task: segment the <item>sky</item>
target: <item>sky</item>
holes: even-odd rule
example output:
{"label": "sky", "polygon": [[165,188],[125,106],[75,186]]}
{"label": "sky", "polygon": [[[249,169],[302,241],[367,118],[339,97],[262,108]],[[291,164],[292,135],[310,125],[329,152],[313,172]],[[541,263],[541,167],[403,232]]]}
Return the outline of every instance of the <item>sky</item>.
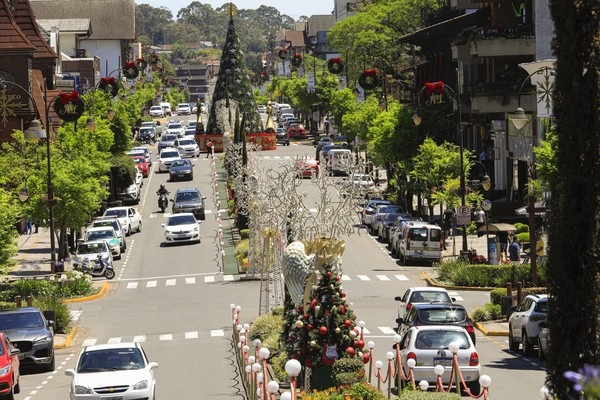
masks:
{"label": "sky", "polygon": [[[288,15],[296,20],[303,15],[309,16],[331,14],[334,7],[334,0],[305,0],[301,1],[295,0],[238,0],[233,2],[237,8],[244,9],[256,9],[262,5],[275,7],[282,14]],[[136,0],[136,4],[148,4],[154,7],[158,7],[165,6],[170,9],[175,17],[180,9],[188,6],[194,0]],[[197,0],[203,4],[210,4],[213,8],[217,8],[228,2],[224,0]]]}

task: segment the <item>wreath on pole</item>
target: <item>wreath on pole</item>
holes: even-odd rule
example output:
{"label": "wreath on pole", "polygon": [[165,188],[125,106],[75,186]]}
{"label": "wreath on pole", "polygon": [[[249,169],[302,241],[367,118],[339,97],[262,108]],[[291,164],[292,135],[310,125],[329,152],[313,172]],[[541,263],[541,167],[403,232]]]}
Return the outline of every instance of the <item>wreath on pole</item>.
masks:
{"label": "wreath on pole", "polygon": [[329,72],[336,75],[342,73],[344,70],[344,66],[343,62],[341,58],[330,58],[327,63],[327,67]]}
{"label": "wreath on pole", "polygon": [[268,81],[269,77],[267,73],[268,72],[262,72],[260,76],[260,79],[264,82]]}
{"label": "wreath on pole", "polygon": [[138,69],[142,71],[146,69],[147,65],[148,65],[146,61],[143,57],[141,57],[136,59],[136,65],[138,68]]}
{"label": "wreath on pole", "polygon": [[299,67],[302,63],[302,55],[297,53],[296,55],[295,53],[291,60],[291,64],[295,67]]}
{"label": "wreath on pole", "polygon": [[358,82],[361,87],[366,90],[371,90],[376,88],[381,85],[381,80],[375,68],[370,70],[364,70],[360,76]]}
{"label": "wreath on pole", "polygon": [[286,59],[287,55],[287,49],[280,49],[278,53],[278,57],[283,60]]}
{"label": "wreath on pole", "polygon": [[118,91],[119,89],[118,84],[115,79],[114,77],[108,77],[106,78],[101,78],[99,85],[98,83],[98,88],[103,91],[109,94],[110,94],[111,99],[112,98],[118,95]]}
{"label": "wreath on pole", "polygon": [[54,109],[57,114],[61,120],[69,122],[75,121],[82,116],[85,110],[85,104],[83,100],[79,97],[79,93],[76,91],[69,93],[60,93],[58,97],[54,100]]}
{"label": "wreath on pole", "polygon": [[151,53],[149,59],[150,57],[150,62],[153,66],[154,65],[158,64],[159,59],[157,54],[153,53]]}
{"label": "wreath on pole", "polygon": [[123,69],[123,73],[126,78],[132,80],[138,77],[139,73],[139,70],[135,62],[126,62],[124,67]]}

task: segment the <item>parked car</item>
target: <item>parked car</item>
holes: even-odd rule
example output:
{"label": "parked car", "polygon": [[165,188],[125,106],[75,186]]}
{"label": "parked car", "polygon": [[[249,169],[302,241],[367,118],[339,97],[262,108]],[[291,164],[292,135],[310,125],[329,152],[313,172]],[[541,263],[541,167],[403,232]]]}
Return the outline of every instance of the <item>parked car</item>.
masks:
{"label": "parked car", "polygon": [[129,203],[138,204],[140,197],[140,186],[135,182],[126,188],[121,190],[117,191],[116,195],[117,199],[122,200],[125,204],[125,202]]}
{"label": "parked car", "polygon": [[139,132],[138,130],[137,138],[140,142],[145,143],[152,143],[152,144],[156,141],[157,137],[156,133],[154,128],[150,127],[140,127]]}
{"label": "parked car", "polygon": [[177,213],[169,216],[166,223],[162,225],[164,229],[165,240],[165,244],[188,242],[194,242],[201,243],[200,226],[193,213]]}
{"label": "parked car", "polygon": [[151,106],[149,110],[149,115],[152,117],[163,117],[165,116],[165,112],[161,106]]}
{"label": "parked car", "polygon": [[375,183],[373,179],[370,174],[365,174],[355,173],[350,176],[345,182],[345,190],[353,193],[357,196],[368,196],[374,193],[376,189]]}
{"label": "parked car", "polygon": [[138,169],[142,174],[144,178],[148,177],[149,173],[149,167],[145,157],[133,155],[132,158]]}
{"label": "parked car", "polygon": [[127,247],[126,242],[126,237],[125,239],[126,234],[124,229],[121,225],[118,219],[109,217],[99,217],[94,219],[92,223],[92,227],[104,227],[109,226],[114,229],[120,244],[121,253],[125,251]]}
{"label": "parked car", "polygon": [[191,113],[191,108],[189,104],[185,103],[180,103],[177,107],[177,114],[180,115],[190,115]]}
{"label": "parked car", "polygon": [[548,296],[543,294],[537,295],[529,295],[525,297],[521,303],[510,316],[509,321],[509,346],[510,350],[517,351],[521,343],[523,354],[528,355],[533,354],[534,346],[538,344],[539,326],[542,321],[546,320],[548,312]]}
{"label": "parked car", "polygon": [[410,216],[409,214],[400,214],[390,229],[388,244],[388,248],[389,248],[393,256],[398,257],[399,245],[402,231],[406,225],[412,225],[420,223],[424,223],[421,218],[417,217]]}
{"label": "parked car", "polygon": [[151,162],[151,155],[152,153],[150,149],[146,146],[136,146],[131,149],[130,152],[133,152],[134,155],[139,153],[141,152],[149,165]]}
{"label": "parked car", "polygon": [[14,394],[20,393],[20,350],[14,346],[6,334],[0,331],[0,395],[2,398],[7,400],[14,399]]}
{"label": "parked car", "polygon": [[306,130],[304,125],[300,123],[293,123],[289,125],[288,131],[287,131],[290,138],[298,138],[302,139],[306,137]]}
{"label": "parked car", "polygon": [[88,399],[92,400],[111,399],[125,400],[138,399],[154,399],[156,382],[153,370],[159,366],[156,362],[149,362],[145,353],[140,344],[136,342],[130,343],[106,344],[101,345],[85,346],[82,350],[77,361],[76,369],[66,369],[64,374],[73,378],[69,390],[71,400]]}
{"label": "parked car", "polygon": [[402,303],[398,311],[398,317],[403,318],[405,317],[407,312],[416,304],[443,303],[452,303],[456,300],[451,297],[447,290],[443,288],[432,287],[426,286],[428,287],[411,287],[405,291],[402,296],[396,296],[395,300]]}
{"label": "parked car", "polygon": [[180,139],[176,139],[173,144],[175,148],[179,151],[182,157],[199,157],[200,153],[199,147],[196,142],[193,138],[182,138]]}
{"label": "parked car", "polygon": [[317,159],[321,164],[326,165],[328,161],[329,152],[334,149],[341,149],[342,147],[338,145],[330,143],[326,143],[322,148],[317,157]]}
{"label": "parked car", "polygon": [[383,216],[381,223],[378,226],[377,237],[380,242],[387,243],[389,239],[390,234],[390,230],[392,226],[396,221],[399,216],[404,215],[399,213],[388,213]]}
{"label": "parked car", "polygon": [[[415,382],[426,381],[435,387],[438,378],[433,369],[438,365],[443,366],[442,382],[445,386],[450,382],[452,370],[452,361],[453,355],[450,349],[450,344],[458,346],[457,357],[463,380],[473,395],[479,395],[481,390],[479,382],[480,372],[480,366],[479,357],[474,344],[464,329],[456,326],[416,326],[410,328],[399,343],[401,363],[405,371],[409,370],[407,361],[412,358],[416,363],[413,370]],[[411,382],[401,382],[403,386]]]}
{"label": "parked car", "polygon": [[290,139],[289,135],[284,128],[277,128],[276,133],[276,139],[278,144],[281,144],[289,146],[290,144]]}
{"label": "parked car", "polygon": [[98,241],[106,241],[113,256],[120,259],[121,249],[120,241],[117,236],[116,232],[112,226],[104,226],[102,227],[92,227],[87,229],[84,235],[83,241],[87,242]]}
{"label": "parked car", "polygon": [[158,144],[158,152],[160,153],[163,149],[174,146],[174,143],[178,136],[173,134],[165,134],[163,136]]}
{"label": "parked car", "polygon": [[319,171],[319,167],[318,163],[315,159],[306,157],[307,158],[299,158],[296,162],[296,167],[298,171],[297,176],[301,178],[317,176]]}
{"label": "parked car", "polygon": [[77,263],[82,263],[93,262],[99,258],[105,263],[112,266],[113,264],[113,256],[106,240],[95,241],[87,242],[83,241],[78,243],[74,256],[74,261]]}
{"label": "parked car", "polygon": [[169,102],[162,102],[158,105],[160,105],[164,112],[165,116],[171,116],[171,106]]}
{"label": "parked car", "polygon": [[8,309],[0,311],[0,331],[4,333],[12,343],[20,352],[19,357],[21,366],[30,365],[42,366],[46,371],[55,371],[54,332],[55,322],[46,318],[40,309],[32,307],[21,307],[23,308]]}
{"label": "parked car", "polygon": [[128,236],[135,230],[140,233],[142,229],[142,218],[138,210],[132,207],[126,206],[122,206],[120,207],[115,207],[109,208],[103,213],[103,217],[110,217],[118,219],[120,224],[125,228],[126,235]]}
{"label": "parked car", "polygon": [[140,128],[151,127],[153,127],[156,133],[157,137],[159,137],[162,133],[162,126],[160,122],[161,121],[152,120],[154,121],[143,121],[141,124]]}
{"label": "parked car", "polygon": [[549,327],[547,321],[543,321],[537,326],[539,327],[538,344],[538,358],[542,361],[546,360],[548,355],[550,351],[550,332]]}
{"label": "parked car", "polygon": [[193,166],[191,162],[187,159],[179,159],[172,162],[169,171],[169,177],[170,181],[183,180],[193,180]]}
{"label": "parked car", "polygon": [[370,199],[365,206],[361,214],[361,223],[367,226],[371,225],[374,213],[376,212],[376,207],[383,205],[387,206],[388,205],[392,205],[391,201],[380,199]]}
{"label": "parked car", "polygon": [[191,114],[196,114],[198,112],[198,108],[196,104],[195,103],[191,103],[193,104],[190,104],[191,110]]}
{"label": "parked car", "polygon": [[378,205],[374,211],[373,216],[371,220],[371,224],[366,226],[371,234],[375,234],[378,232],[379,224],[382,220],[385,214],[390,213],[402,213],[403,209],[402,206],[396,205]]}
{"label": "parked car", "polygon": [[179,152],[176,148],[168,147],[170,148],[165,148],[160,152],[159,157],[159,172],[168,172],[172,162],[176,160],[181,159],[181,156]]}
{"label": "parked car", "polygon": [[409,261],[423,261],[431,263],[440,261],[444,244],[442,240],[443,236],[441,228],[436,225],[431,225],[426,223],[412,222],[414,223],[405,225],[402,231],[399,235],[397,252],[400,262],[405,263]]}
{"label": "parked car", "polygon": [[206,197],[201,195],[200,191],[195,188],[190,188],[186,189],[178,189],[175,194],[174,199],[172,199],[172,214],[181,213],[191,213],[200,220],[205,220],[205,209],[204,200]]}
{"label": "parked car", "polygon": [[[462,305],[447,303],[443,303],[443,299],[438,301],[426,304],[415,304],[409,309],[404,317],[400,317],[396,319],[398,326],[398,333],[402,335],[407,332],[409,328],[413,326],[432,325],[453,325],[463,327],[467,332],[471,338],[473,344],[476,344],[476,339],[474,326],[468,315],[466,310]],[[438,295],[440,299],[442,295]]]}

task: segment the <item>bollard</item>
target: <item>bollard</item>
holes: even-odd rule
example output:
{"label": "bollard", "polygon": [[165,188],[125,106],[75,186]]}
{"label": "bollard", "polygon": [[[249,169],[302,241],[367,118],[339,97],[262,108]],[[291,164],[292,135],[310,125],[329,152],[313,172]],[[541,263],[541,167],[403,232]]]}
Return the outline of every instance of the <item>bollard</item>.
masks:
{"label": "bollard", "polygon": [[15,299],[16,303],[16,307],[19,308],[22,306],[22,299],[20,295],[17,295]]}
{"label": "bollard", "polygon": [[523,286],[522,282],[518,282],[517,285],[517,305],[520,305],[523,299]]}
{"label": "bollard", "polygon": [[26,301],[27,307],[32,307],[33,303],[33,297],[29,295],[29,296],[26,297]]}

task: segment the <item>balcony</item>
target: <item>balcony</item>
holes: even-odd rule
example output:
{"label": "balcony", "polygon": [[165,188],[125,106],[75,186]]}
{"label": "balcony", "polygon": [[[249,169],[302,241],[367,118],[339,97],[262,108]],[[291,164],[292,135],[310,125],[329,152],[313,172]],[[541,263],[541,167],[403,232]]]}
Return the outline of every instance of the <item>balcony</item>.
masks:
{"label": "balcony", "polygon": [[[471,113],[478,114],[497,113],[514,112],[519,105],[518,100],[518,94],[514,92],[511,94],[497,95],[481,93],[470,95],[471,103]],[[536,97],[532,94],[521,94],[521,107],[527,110],[536,110]]]}
{"label": "balcony", "polygon": [[513,56],[518,55],[528,55],[535,56],[536,52],[535,37],[508,38],[502,37],[494,38],[490,37],[475,41],[470,43],[470,51],[471,55],[476,55],[481,57]]}

